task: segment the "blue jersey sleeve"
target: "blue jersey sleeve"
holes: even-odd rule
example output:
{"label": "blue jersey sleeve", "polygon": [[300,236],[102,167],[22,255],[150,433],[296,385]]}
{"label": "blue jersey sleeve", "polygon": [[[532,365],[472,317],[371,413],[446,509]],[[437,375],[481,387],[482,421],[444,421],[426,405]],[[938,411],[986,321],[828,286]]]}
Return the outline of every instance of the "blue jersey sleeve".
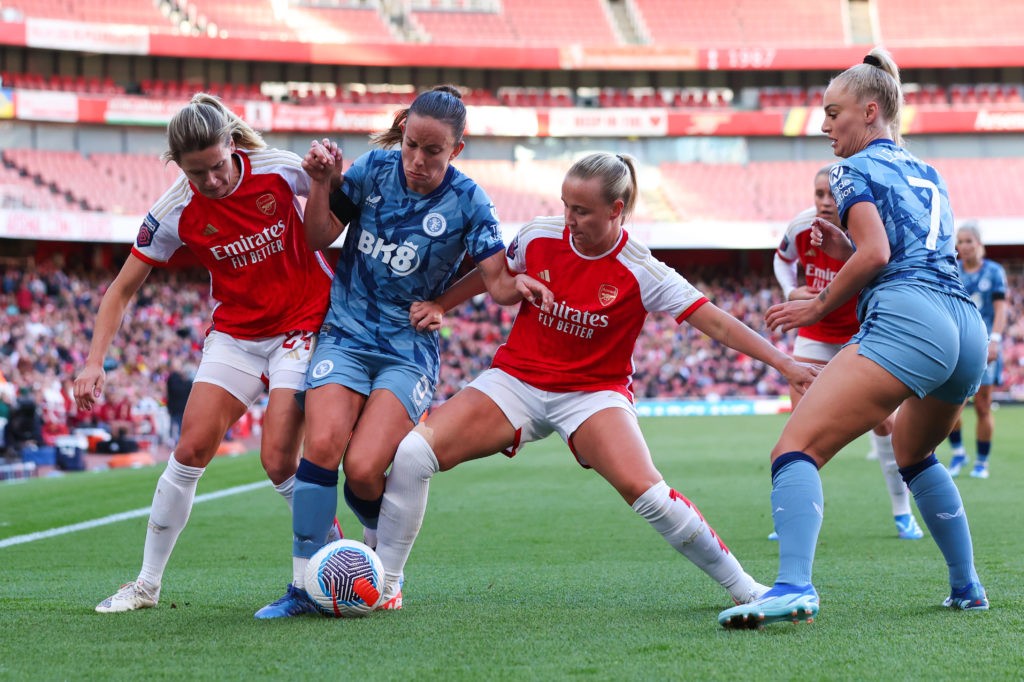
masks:
{"label": "blue jersey sleeve", "polygon": [[830,188],[836,203],[841,224],[845,227],[849,209],[857,203],[866,202],[874,202],[875,198],[872,193],[867,179],[861,171],[849,163],[841,162],[833,166],[829,173]]}
{"label": "blue jersey sleeve", "polygon": [[493,203],[482,188],[477,185],[474,190],[472,200],[469,206],[470,214],[467,221],[470,227],[466,235],[465,242],[467,251],[474,261],[479,262],[504,249],[503,241],[496,209]]}

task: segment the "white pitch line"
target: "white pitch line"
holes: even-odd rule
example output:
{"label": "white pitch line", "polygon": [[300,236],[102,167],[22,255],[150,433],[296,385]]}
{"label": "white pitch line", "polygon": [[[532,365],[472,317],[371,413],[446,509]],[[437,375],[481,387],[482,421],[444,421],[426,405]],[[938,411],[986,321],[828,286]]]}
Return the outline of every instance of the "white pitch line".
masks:
{"label": "white pitch line", "polygon": [[[0,549],[7,547],[44,539],[107,525],[126,520],[150,515],[151,507],[146,507],[110,515],[96,519],[28,534],[10,537],[0,541]],[[194,500],[195,504],[246,492],[270,485],[269,479],[260,482],[238,486],[196,496]]]}

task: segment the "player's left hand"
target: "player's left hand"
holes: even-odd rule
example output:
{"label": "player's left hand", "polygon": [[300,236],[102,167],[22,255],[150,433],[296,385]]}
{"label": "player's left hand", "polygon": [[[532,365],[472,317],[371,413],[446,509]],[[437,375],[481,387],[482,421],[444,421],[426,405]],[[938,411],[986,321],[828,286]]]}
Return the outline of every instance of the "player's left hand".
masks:
{"label": "player's left hand", "polygon": [[442,325],[444,310],[442,307],[433,301],[418,301],[411,304],[409,318],[412,325],[418,332],[434,331],[438,330]]}
{"label": "player's left hand", "polygon": [[817,217],[811,222],[810,239],[811,244],[819,248],[830,257],[843,261],[848,260],[854,251],[854,247],[845,231],[824,218]]}
{"label": "player's left hand", "polygon": [[515,275],[515,288],[523,297],[527,301],[539,306],[541,310],[547,313],[552,312],[554,296],[548,287],[534,278],[524,274],[519,274]]}
{"label": "player's left hand", "polygon": [[818,298],[790,301],[774,305],[767,310],[765,317],[766,323],[770,329],[784,332],[793,329],[810,325],[820,320],[824,315],[824,311]]}

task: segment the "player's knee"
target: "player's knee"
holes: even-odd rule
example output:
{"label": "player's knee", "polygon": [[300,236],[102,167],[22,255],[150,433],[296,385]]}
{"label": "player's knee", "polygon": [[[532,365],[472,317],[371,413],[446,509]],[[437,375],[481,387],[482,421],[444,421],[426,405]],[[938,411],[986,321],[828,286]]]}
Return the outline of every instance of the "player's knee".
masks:
{"label": "player's knee", "polygon": [[424,440],[428,447],[433,450],[434,446],[434,433],[433,429],[422,422],[420,422],[413,428],[412,432],[420,436]]}
{"label": "player's knee", "polygon": [[266,450],[261,451],[261,463],[269,479],[276,485],[280,484],[295,474],[298,461],[297,457],[291,454],[278,451]]}
{"label": "player's knee", "polygon": [[329,433],[315,434],[307,431],[304,442],[302,457],[322,468],[335,470],[339,468],[345,446],[345,440],[335,438]]}
{"label": "player's knee", "polygon": [[174,451],[174,456],[176,461],[186,466],[202,468],[206,467],[214,457],[216,451],[216,447],[197,443],[189,439],[181,439],[176,445]]}
{"label": "player's knee", "polygon": [[357,495],[366,499],[377,496],[378,490],[383,488],[385,468],[366,458],[360,458],[356,456],[347,456],[343,463],[343,469],[346,482]]}

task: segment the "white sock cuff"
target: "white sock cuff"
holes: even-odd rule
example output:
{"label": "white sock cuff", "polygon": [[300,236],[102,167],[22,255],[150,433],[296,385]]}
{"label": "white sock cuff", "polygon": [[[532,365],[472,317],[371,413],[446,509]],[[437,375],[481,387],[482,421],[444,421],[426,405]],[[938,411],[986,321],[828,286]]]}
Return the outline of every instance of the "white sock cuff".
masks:
{"label": "white sock cuff", "polygon": [[286,499],[292,499],[296,477],[293,475],[281,483],[273,486],[276,492],[277,492]]}
{"label": "white sock cuff", "polygon": [[634,511],[642,516],[646,517],[649,512],[661,506],[669,498],[669,487],[665,481],[662,480],[653,485],[644,493],[631,505]]}
{"label": "white sock cuff", "polygon": [[173,452],[172,452],[163,475],[170,481],[180,485],[187,485],[196,483],[203,474],[205,470],[205,468],[184,465],[177,461]]}
{"label": "white sock cuff", "polygon": [[873,445],[877,448],[885,448],[891,451],[892,449],[892,436],[891,434],[883,436],[877,434],[872,431],[870,435]]}
{"label": "white sock cuff", "polygon": [[421,434],[411,431],[400,444],[396,455],[396,459],[400,456],[408,457],[409,463],[415,465],[422,478],[429,478],[440,469],[439,463],[431,446]]}

